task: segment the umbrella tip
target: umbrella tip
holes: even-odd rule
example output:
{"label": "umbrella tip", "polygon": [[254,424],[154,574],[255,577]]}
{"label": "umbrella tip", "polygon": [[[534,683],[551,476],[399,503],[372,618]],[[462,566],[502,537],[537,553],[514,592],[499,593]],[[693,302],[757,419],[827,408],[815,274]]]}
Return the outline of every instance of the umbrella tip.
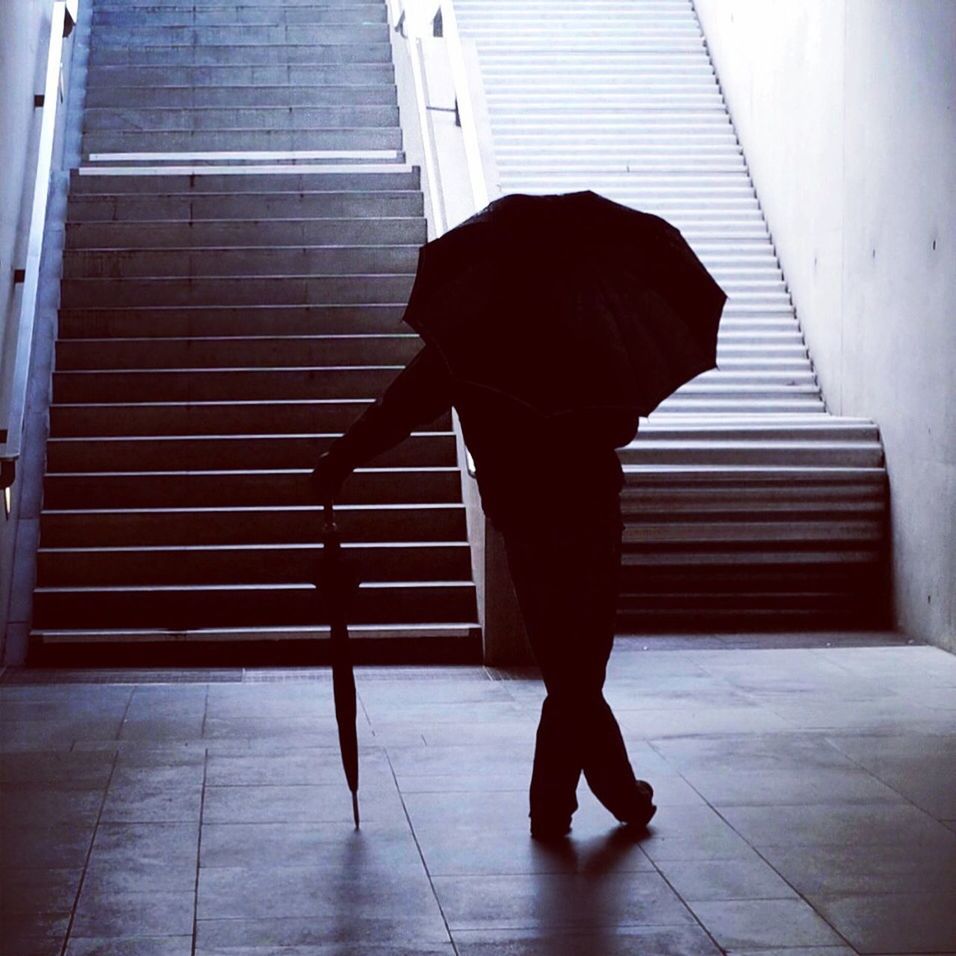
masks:
{"label": "umbrella tip", "polygon": [[357,791],[352,791],[352,804],[354,821],[356,830],[360,829],[360,820],[358,800],[358,796]]}

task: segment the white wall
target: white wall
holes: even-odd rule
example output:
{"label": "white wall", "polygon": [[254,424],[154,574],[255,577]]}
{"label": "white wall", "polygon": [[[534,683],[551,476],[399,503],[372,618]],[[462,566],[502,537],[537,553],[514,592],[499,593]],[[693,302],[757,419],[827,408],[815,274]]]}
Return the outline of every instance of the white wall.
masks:
{"label": "white wall", "polygon": [[833,413],[871,417],[881,428],[890,479],[894,590],[898,625],[913,636],[956,650],[956,407],[956,156],[956,1],[943,0],[696,0],[696,7],[790,287],[828,406]]}

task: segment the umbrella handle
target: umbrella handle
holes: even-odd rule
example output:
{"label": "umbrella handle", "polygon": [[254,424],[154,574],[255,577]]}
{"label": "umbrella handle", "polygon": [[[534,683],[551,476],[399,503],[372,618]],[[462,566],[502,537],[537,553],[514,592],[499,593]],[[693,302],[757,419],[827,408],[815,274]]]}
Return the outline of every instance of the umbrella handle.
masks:
{"label": "umbrella handle", "polygon": [[324,531],[327,533],[333,533],[337,530],[334,519],[333,503],[331,500],[324,503]]}

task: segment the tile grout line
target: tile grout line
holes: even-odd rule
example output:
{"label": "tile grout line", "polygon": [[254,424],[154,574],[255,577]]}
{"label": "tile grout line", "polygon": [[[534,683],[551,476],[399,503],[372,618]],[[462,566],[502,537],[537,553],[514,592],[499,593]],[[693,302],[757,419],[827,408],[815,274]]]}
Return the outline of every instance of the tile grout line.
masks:
{"label": "tile grout line", "polygon": [[719,944],[717,940],[694,910],[668,879],[657,864],[638,843],[640,851],[652,866],[654,870],[675,895],[707,937],[711,940],[719,953],[724,954],[728,951]]}
{"label": "tile grout line", "polygon": [[[208,762],[209,752],[208,747],[204,746],[203,777],[201,791],[200,807],[197,842],[196,876],[194,892],[194,906],[192,926],[191,956],[196,956],[196,951],[198,935],[198,903],[201,862],[201,854],[203,819],[208,771]],[[204,739],[206,720],[208,712],[209,692],[209,685],[207,682],[204,700],[204,710],[200,738]]]}
{"label": "tile grout line", "polygon": [[[846,938],[812,903],[803,893],[787,879],[759,849],[746,839],[707,797],[687,778],[675,766],[675,772],[703,799],[706,806],[735,833],[739,836],[750,849],[789,887],[796,893],[797,898],[807,905],[833,932],[843,940],[844,945],[852,951],[857,952]],[[689,904],[673,886],[651,857],[645,854],[664,880],[678,896],[707,934],[713,938],[700,919]],[[662,753],[648,740],[649,745],[666,761],[666,756]],[[836,750],[840,752],[836,745],[830,744]],[[718,949],[724,950],[718,943]]]}
{"label": "tile grout line", "polygon": [[[85,883],[94,845],[111,784],[116,768],[120,752],[118,748],[114,753],[108,777],[88,847],[74,901],[71,908],[70,917],[60,951],[60,956],[65,956],[70,940],[79,902]],[[124,713],[128,712],[132,694],[130,694],[130,700]]]}
{"label": "tile grout line", "polygon": [[789,886],[796,892],[799,899],[842,940],[842,944],[852,951],[857,952],[847,938],[813,905],[811,901],[786,879],[761,852],[721,813],[719,809],[704,798],[707,806],[765,863]]}
{"label": "tile grout line", "polygon": [[387,749],[383,747],[383,752],[396,787],[408,825],[417,849],[431,889],[440,913],[454,956],[459,956],[458,946],[451,932],[449,924],[435,886],[433,879],[406,806],[404,795],[401,790]]}

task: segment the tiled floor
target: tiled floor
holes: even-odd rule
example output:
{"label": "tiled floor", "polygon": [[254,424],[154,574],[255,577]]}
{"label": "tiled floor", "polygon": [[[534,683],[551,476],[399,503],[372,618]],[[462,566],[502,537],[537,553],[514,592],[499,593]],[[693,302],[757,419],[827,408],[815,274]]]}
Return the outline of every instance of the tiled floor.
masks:
{"label": "tiled floor", "polygon": [[337,750],[329,675],[317,670],[174,673],[6,671],[1,685],[3,746],[1,947],[4,956],[393,956],[408,954],[480,956],[701,956],[725,952],[767,956],[956,953],[956,657],[927,646],[831,637],[779,638],[763,649],[755,639],[618,640],[606,692],[625,729],[635,770],[655,785],[660,809],[647,834],[635,842],[585,791],[567,845],[545,850],[528,839],[526,789],[541,686],[530,674],[467,668],[359,669],[362,830],[355,833]]}

